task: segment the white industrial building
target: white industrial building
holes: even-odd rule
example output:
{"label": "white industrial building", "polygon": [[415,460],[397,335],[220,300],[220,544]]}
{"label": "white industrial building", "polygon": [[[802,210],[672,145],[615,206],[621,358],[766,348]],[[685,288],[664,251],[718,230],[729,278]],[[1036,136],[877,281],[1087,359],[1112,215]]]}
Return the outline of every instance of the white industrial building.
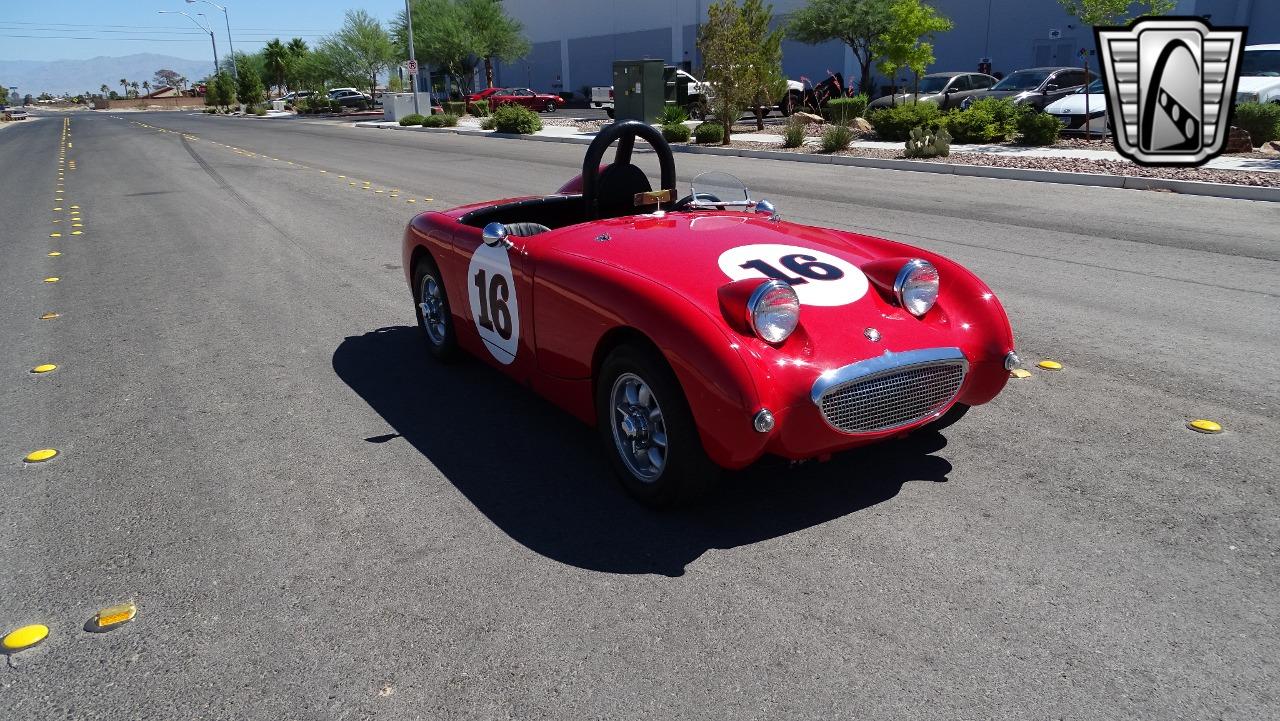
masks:
{"label": "white industrial building", "polygon": [[[522,22],[533,49],[525,59],[499,65],[494,81],[499,85],[532,87],[541,91],[582,93],[589,86],[610,85],[613,60],[656,58],[694,70],[701,65],[696,46],[696,27],[706,16],[706,0],[503,0],[508,13]],[[1065,12],[1057,0],[930,0],[931,4],[954,22],[954,29],[935,38],[935,70],[976,70],[981,59],[990,57],[993,70],[1006,73],[1024,67],[1078,64],[1080,48],[1093,48],[1093,31]],[[1249,43],[1280,43],[1280,0],[1181,0],[1174,14],[1206,17],[1215,25],[1249,26]],[[837,41],[815,46],[784,41],[784,72],[793,79],[808,77],[817,83],[831,71],[840,71],[851,82],[857,82],[858,70],[851,53]],[[805,0],[773,0],[776,24],[805,4]]]}

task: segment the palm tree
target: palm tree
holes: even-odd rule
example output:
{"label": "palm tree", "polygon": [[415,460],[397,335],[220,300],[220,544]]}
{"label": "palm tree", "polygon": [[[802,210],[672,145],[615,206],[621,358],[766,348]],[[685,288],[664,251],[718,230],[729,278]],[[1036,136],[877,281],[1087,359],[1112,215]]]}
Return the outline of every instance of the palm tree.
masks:
{"label": "palm tree", "polygon": [[151,86],[149,81],[143,81],[142,83],[142,87],[147,93],[148,95],[150,92]]}
{"label": "palm tree", "polygon": [[99,87],[103,97],[106,98],[110,92],[110,88],[107,84],[103,84]]}
{"label": "palm tree", "polygon": [[129,83],[127,79],[122,78],[118,81],[122,86],[124,90],[124,95],[126,99],[129,97]]}
{"label": "palm tree", "polygon": [[130,85],[133,91],[135,98],[139,96],[139,86],[140,84],[136,81],[132,81]]}
{"label": "palm tree", "polygon": [[289,51],[279,38],[275,38],[267,43],[262,52],[265,68],[266,79],[269,87],[273,85],[278,89],[282,88],[285,84],[288,71]]}
{"label": "palm tree", "polygon": [[[309,51],[307,44],[302,38],[295,37],[288,43],[286,47],[289,57],[289,70],[286,81],[287,85],[292,86],[296,86],[301,84],[296,80],[301,70],[301,66]],[[300,88],[293,87],[295,90]]]}

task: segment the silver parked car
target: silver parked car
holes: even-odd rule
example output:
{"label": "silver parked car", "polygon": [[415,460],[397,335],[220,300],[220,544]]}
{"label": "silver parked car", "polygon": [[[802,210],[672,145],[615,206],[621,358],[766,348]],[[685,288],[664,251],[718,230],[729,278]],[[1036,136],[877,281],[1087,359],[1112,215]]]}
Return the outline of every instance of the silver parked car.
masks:
{"label": "silver parked car", "polygon": [[869,108],[882,108],[911,101],[917,98],[919,102],[937,103],[943,110],[959,107],[964,100],[978,92],[989,89],[998,82],[993,76],[972,72],[956,71],[932,73],[921,78],[918,87],[918,94],[914,91],[881,97],[870,103]]}

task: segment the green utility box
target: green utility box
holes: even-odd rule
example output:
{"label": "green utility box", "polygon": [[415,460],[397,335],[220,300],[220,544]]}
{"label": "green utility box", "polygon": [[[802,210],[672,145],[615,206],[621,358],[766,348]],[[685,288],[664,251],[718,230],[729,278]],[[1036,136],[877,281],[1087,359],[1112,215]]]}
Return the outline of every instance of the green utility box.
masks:
{"label": "green utility box", "polygon": [[634,119],[650,123],[658,121],[666,101],[667,87],[664,75],[664,61],[660,59],[615,61],[613,65],[613,78],[615,109],[615,119],[620,120]]}

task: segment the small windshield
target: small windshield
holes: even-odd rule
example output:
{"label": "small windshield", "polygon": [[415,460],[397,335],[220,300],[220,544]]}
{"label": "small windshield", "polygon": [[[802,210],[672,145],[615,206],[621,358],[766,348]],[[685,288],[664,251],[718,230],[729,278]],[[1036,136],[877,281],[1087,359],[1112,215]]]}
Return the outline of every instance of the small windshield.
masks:
{"label": "small windshield", "polygon": [[926,76],[920,80],[919,87],[919,93],[924,94],[936,94],[942,92],[951,78],[944,76]]}
{"label": "small windshield", "polygon": [[751,203],[748,189],[741,180],[730,174],[716,171],[702,173],[695,177],[691,185],[691,193],[692,199],[689,203],[689,207],[698,208],[712,208],[723,209],[727,207],[749,207]]}
{"label": "small windshield", "polygon": [[1241,76],[1266,77],[1280,77],[1280,50],[1255,50],[1243,52]]}
{"label": "small windshield", "polygon": [[1087,86],[1083,86],[1075,92],[1082,94],[1084,93],[1093,94],[1102,94],[1104,91],[1103,84],[1101,79],[1096,79]]}
{"label": "small windshield", "polygon": [[1002,91],[1017,91],[1034,90],[1042,84],[1048,76],[1049,72],[1033,71],[1018,71],[1009,75],[994,86],[991,90]]}

